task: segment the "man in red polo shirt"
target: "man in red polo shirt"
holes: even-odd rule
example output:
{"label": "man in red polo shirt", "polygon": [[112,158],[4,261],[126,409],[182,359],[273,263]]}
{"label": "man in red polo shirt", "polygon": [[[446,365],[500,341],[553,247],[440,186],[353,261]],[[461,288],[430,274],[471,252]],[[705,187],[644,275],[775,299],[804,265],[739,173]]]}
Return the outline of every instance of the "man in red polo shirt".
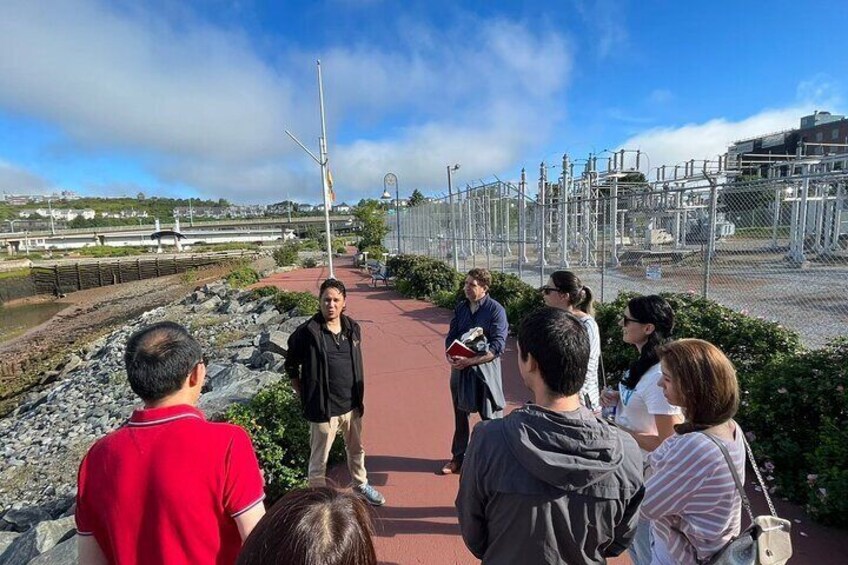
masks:
{"label": "man in red polo shirt", "polygon": [[263,480],[250,439],[242,428],[229,424],[208,422],[196,407],[207,373],[200,346],[183,327],[172,322],[160,322],[139,331],[129,338],[124,356],[130,386],[144,403],[144,408],[135,411],[126,425],[96,442],[85,457],[79,469],[76,517],[80,563],[155,564],[233,564],[244,540],[264,513]]}

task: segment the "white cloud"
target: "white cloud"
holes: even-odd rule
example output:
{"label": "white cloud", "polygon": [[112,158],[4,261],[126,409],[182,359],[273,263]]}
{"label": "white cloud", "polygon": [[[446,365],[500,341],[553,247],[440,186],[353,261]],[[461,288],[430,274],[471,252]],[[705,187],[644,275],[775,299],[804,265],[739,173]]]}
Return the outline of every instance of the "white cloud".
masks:
{"label": "white cloud", "polygon": [[747,118],[737,121],[732,121],[722,118],[713,119],[703,123],[696,123],[675,127],[654,128],[638,134],[624,141],[618,148],[640,149],[647,155],[652,169],[664,165],[675,165],[691,159],[699,160],[711,159],[724,154],[731,143],[737,140],[787,129],[798,128],[800,117],[812,112],[813,107],[807,103],[786,108],[765,110]]}
{"label": "white cloud", "polygon": [[61,143],[78,151],[116,151],[133,155],[164,183],[188,185],[205,194],[240,201],[271,201],[284,191],[296,196],[315,194],[320,179],[315,164],[284,136],[283,129],[291,129],[312,149],[319,133],[314,60],[320,54],[324,71],[331,159],[338,188],[353,200],[372,194],[389,168],[418,186],[442,186],[442,169],[448,161],[464,162],[464,171],[481,177],[500,170],[543,141],[563,111],[560,99],[571,69],[570,50],[558,32],[539,33],[520,23],[465,17],[445,28],[434,29],[406,22],[402,42],[391,52],[365,44],[340,45],[319,54],[289,46],[274,54],[274,62],[256,51],[249,38],[237,30],[219,28],[181,9],[175,15],[140,7],[121,8],[95,0],[33,3],[26,0],[7,0],[0,11],[0,107],[54,125],[68,137]]}
{"label": "white cloud", "polygon": [[4,161],[0,161],[0,192],[5,192],[10,194],[33,193],[42,193],[54,188],[51,182],[37,174],[28,170]]}

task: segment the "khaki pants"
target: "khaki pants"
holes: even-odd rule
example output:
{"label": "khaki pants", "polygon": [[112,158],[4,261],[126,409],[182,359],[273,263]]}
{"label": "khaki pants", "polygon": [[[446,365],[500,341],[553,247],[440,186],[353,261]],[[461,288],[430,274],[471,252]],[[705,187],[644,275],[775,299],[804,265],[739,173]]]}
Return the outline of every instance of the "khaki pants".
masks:
{"label": "khaki pants", "polygon": [[310,444],[311,450],[308,473],[308,481],[310,486],[326,486],[326,467],[329,454],[338,430],[341,429],[346,449],[348,469],[354,485],[359,486],[367,483],[367,476],[365,466],[365,454],[362,442],[362,420],[355,409],[345,414],[331,418],[329,422],[321,423],[310,422]]}

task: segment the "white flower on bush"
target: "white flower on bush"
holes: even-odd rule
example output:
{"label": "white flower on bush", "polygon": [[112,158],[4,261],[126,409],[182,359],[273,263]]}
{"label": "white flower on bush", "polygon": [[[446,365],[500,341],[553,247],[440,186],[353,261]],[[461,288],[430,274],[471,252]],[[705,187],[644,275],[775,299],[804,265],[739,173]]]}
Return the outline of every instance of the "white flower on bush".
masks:
{"label": "white flower on bush", "polygon": [[785,394],[788,392],[786,388],[784,387],[782,387],[777,390],[777,392],[780,394]]}
{"label": "white flower on bush", "polygon": [[807,482],[812,486],[816,481],[819,475],[815,474],[808,474],[807,477]]}

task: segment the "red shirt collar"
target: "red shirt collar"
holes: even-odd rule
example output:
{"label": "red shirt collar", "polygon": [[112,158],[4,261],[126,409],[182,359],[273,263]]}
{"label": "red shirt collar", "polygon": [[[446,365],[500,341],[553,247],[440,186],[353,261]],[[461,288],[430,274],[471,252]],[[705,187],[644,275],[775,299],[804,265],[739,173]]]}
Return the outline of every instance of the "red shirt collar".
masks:
{"label": "red shirt collar", "polygon": [[186,418],[198,418],[205,421],[205,417],[201,411],[193,406],[183,404],[160,408],[138,409],[134,411],[129,420],[128,426],[149,426],[163,424]]}

